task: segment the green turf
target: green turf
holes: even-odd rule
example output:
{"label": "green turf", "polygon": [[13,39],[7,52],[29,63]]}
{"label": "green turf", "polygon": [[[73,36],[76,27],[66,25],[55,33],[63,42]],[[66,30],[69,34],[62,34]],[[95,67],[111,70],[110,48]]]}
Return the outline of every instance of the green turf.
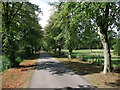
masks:
{"label": "green turf", "polygon": [[[98,56],[101,62],[102,65],[104,61],[104,57],[103,50],[101,49],[93,49],[91,53],[91,50],[87,49],[83,49],[85,50],[73,50],[72,55],[73,58],[76,58],[76,56],[80,56],[85,58],[87,61],[91,61],[91,62],[96,59],[98,59]],[[120,56],[117,56],[113,54],[113,50],[111,50],[111,55],[112,65],[116,65],[120,66]],[[62,50],[62,53],[65,53],[67,56],[68,50]]]}

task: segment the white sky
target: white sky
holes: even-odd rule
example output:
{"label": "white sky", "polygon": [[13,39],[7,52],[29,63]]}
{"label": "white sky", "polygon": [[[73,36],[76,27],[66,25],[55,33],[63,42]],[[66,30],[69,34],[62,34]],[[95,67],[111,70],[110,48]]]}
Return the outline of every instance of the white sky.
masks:
{"label": "white sky", "polygon": [[[29,2],[30,2],[37,5],[41,8],[43,15],[41,14],[39,14],[39,16],[41,19],[39,22],[42,27],[44,28],[47,23],[47,21],[49,18],[52,12],[52,10],[51,12],[52,6],[51,6],[46,2],[51,1],[51,0],[50,0],[29,0]],[[52,0],[53,3],[53,1],[54,1],[56,0]]]}

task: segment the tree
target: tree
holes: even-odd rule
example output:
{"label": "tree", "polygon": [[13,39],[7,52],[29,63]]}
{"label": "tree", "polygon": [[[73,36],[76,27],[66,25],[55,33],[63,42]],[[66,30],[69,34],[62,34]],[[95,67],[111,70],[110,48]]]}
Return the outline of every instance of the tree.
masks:
{"label": "tree", "polygon": [[2,29],[3,33],[2,31],[3,38],[2,39],[3,47],[3,51],[7,56],[8,54],[9,59],[10,59],[12,64],[15,63],[16,65],[15,60],[15,50],[16,50],[14,38],[13,31],[11,29],[12,23],[16,15],[20,9],[22,7],[23,3],[13,3],[3,2],[3,8],[2,12],[3,18],[2,16],[3,20],[3,25],[2,23],[3,29],[2,27],[3,31]]}
{"label": "tree", "polygon": [[[103,73],[106,74],[106,73],[111,71],[112,68],[111,63],[111,59],[110,48],[108,38],[108,33],[107,33],[110,26],[113,25],[113,24],[116,20],[116,14],[118,13],[115,13],[119,11],[117,9],[118,7],[113,3],[85,3],[90,5],[88,5],[88,8],[86,8],[86,14],[89,14],[86,16],[88,16],[95,21],[98,27],[98,31],[101,39],[102,45],[103,43],[104,53],[104,68]],[[89,12],[92,11],[94,12]]]}
{"label": "tree", "polygon": [[111,71],[112,68],[111,63],[111,58],[110,49],[108,37],[108,32],[110,27],[118,26],[118,22],[117,18],[118,16],[117,14],[119,10],[118,9],[118,5],[117,7],[116,3],[111,3],[107,2],[105,3],[81,3],[80,5],[80,9],[77,9],[80,11],[81,9],[81,16],[85,17],[86,18],[90,19],[95,23],[98,28],[98,32],[100,36],[101,41],[103,45],[104,51],[104,68],[103,73],[106,74],[106,73]]}
{"label": "tree", "polygon": [[79,41],[77,37],[77,32],[76,31],[78,23],[74,23],[73,19],[74,21],[74,10],[72,9],[75,5],[75,3],[60,3],[55,6],[57,10],[58,19],[57,20],[57,24],[60,28],[62,31],[58,36],[65,36],[63,37],[64,39],[64,47],[68,49],[69,50],[69,54],[68,52],[69,55],[70,60],[71,58],[71,56],[72,50],[76,48],[76,43]]}
{"label": "tree", "polygon": [[60,57],[61,53],[61,50],[63,46],[64,42],[63,34],[62,30],[58,24],[60,24],[56,21],[58,21],[58,16],[59,16],[57,12],[55,12],[51,15],[48,26],[45,28],[45,34],[47,39],[46,40],[48,44],[49,47],[51,47],[51,49],[55,49],[56,52],[57,47],[59,49],[58,52]]}
{"label": "tree", "polygon": [[2,38],[1,40],[2,36],[1,38],[2,28],[2,3],[0,3],[0,56],[2,53]]}
{"label": "tree", "polygon": [[[64,39],[66,40],[65,43],[70,52],[73,49],[72,46],[75,47],[73,44],[75,44],[75,36],[76,38],[75,30],[77,30],[79,26],[79,24],[85,20],[89,22],[94,23],[94,26],[97,27],[98,33],[100,36],[101,41],[104,49],[104,68],[103,73],[106,74],[106,73],[111,71],[112,68],[111,63],[110,44],[109,46],[108,31],[111,29],[109,28],[114,28],[116,26],[118,30],[119,24],[118,20],[119,16],[118,14],[119,10],[119,6],[115,3],[106,2],[102,3],[88,2],[71,3],[65,2],[67,3],[57,3],[56,6],[58,9],[59,14],[59,18],[61,18],[61,21],[59,21],[60,23],[62,22],[61,26],[64,31],[65,35],[63,36],[68,37]],[[82,27],[86,30],[88,30],[84,28],[86,27]],[[73,27],[71,26],[73,23]],[[85,26],[88,27],[90,26]],[[74,38],[73,36],[74,34]]]}
{"label": "tree", "polygon": [[[38,7],[38,6],[35,5],[27,2],[26,3],[16,2],[3,2],[2,5],[3,3],[2,16],[3,19],[2,28],[3,26],[2,31],[2,37],[3,49],[3,53],[10,59],[12,66],[16,66],[18,64],[15,59],[16,57],[15,55],[16,51],[21,47],[18,45],[22,45],[20,44],[20,40],[22,43],[23,38],[21,37],[27,37],[29,36],[28,32],[29,33],[33,30],[38,31],[42,28],[38,25],[38,18],[36,18],[37,16],[35,12],[36,10],[39,14],[41,11]],[[39,32],[35,32],[34,34],[34,32],[31,34],[35,36],[35,33],[41,33]],[[36,27],[32,24],[34,24],[38,27]],[[26,40],[27,41],[23,40],[28,43],[28,41]]]}

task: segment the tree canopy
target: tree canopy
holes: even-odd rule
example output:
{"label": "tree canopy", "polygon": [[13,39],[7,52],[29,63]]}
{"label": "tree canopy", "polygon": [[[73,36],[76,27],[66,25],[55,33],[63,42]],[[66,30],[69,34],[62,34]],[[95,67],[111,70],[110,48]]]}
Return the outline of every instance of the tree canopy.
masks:
{"label": "tree canopy", "polygon": [[[118,29],[119,25],[119,19],[118,21],[119,15],[118,16],[119,10],[119,6],[117,3],[111,2],[101,2],[103,3],[95,2],[59,2],[57,3],[52,3],[51,6],[52,4],[55,8],[55,10],[52,16],[51,16],[49,24],[47,28],[46,27],[46,31],[49,31],[48,34],[51,35],[51,40],[53,39],[54,42],[59,41],[56,43],[60,42],[61,43],[60,39],[62,39],[64,44],[61,46],[63,46],[69,50],[69,54],[71,55],[73,49],[74,49],[78,48],[82,46],[86,48],[86,47],[93,48],[96,44],[96,47],[101,48],[103,47],[104,49],[104,69],[103,73],[106,74],[106,73],[111,71],[111,57],[110,50],[111,46],[109,46],[114,44],[112,43],[116,43],[112,40],[115,39],[111,36],[115,35],[116,36],[115,30],[114,32],[113,29],[114,28]],[[54,39],[55,37],[56,39]],[[100,41],[101,39],[101,43]],[[50,28],[52,29],[49,29]],[[57,38],[56,37],[57,35]]]}
{"label": "tree canopy", "polygon": [[[38,14],[39,13],[41,13],[41,9],[37,6],[28,2],[3,2],[2,5],[3,6],[2,11],[2,42],[3,46],[2,51],[3,49],[3,54],[4,54],[10,59],[12,66],[16,66],[17,64],[15,58],[17,57],[15,52],[23,48],[27,48],[32,49],[32,53],[35,48],[39,48],[40,44],[40,40],[42,36],[42,32],[41,30],[42,28],[38,22],[39,21]],[[31,51],[30,49],[29,51]]]}

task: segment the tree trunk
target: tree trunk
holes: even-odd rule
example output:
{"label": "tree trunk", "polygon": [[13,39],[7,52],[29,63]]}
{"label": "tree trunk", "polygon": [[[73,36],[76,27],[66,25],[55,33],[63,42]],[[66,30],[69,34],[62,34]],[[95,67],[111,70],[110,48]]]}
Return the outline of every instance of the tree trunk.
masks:
{"label": "tree trunk", "polygon": [[[9,49],[8,56],[12,65],[10,66],[15,67],[19,65],[19,64],[20,63],[16,62],[15,53],[15,42],[13,41],[14,40],[9,38],[9,43],[8,41],[9,45]],[[12,34],[11,37],[13,38]]]}
{"label": "tree trunk", "polygon": [[100,27],[98,27],[100,37],[103,45],[104,51],[104,66],[103,73],[106,74],[108,73],[106,72],[111,72],[111,68],[112,70],[111,65],[111,60],[110,49],[108,41],[107,32],[105,33],[101,33],[103,30],[102,31]]}
{"label": "tree trunk", "polygon": [[92,48],[89,48],[90,52],[92,52]]}
{"label": "tree trunk", "polygon": [[69,59],[71,60],[72,49],[69,49],[68,58]]}
{"label": "tree trunk", "polygon": [[34,54],[34,47],[32,45],[32,54]]}
{"label": "tree trunk", "polygon": [[58,47],[59,51],[59,57],[61,54],[61,47],[60,46]]}
{"label": "tree trunk", "polygon": [[38,50],[36,44],[35,47],[35,55]]}
{"label": "tree trunk", "polygon": [[98,27],[98,33],[100,36],[101,41],[104,49],[104,65],[103,74],[108,74],[106,73],[111,72],[112,67],[111,64],[111,60],[110,49],[108,39],[107,33],[109,25],[108,23],[109,21],[108,22],[109,14],[109,3],[106,3],[104,14],[102,16],[98,16],[96,19]]}
{"label": "tree trunk", "polygon": [[15,52],[11,50],[11,52],[9,54],[9,58],[12,65],[10,66],[14,67],[18,66],[19,63],[16,62],[15,57]]}
{"label": "tree trunk", "polygon": [[56,47],[54,50],[55,54],[56,52]]}

